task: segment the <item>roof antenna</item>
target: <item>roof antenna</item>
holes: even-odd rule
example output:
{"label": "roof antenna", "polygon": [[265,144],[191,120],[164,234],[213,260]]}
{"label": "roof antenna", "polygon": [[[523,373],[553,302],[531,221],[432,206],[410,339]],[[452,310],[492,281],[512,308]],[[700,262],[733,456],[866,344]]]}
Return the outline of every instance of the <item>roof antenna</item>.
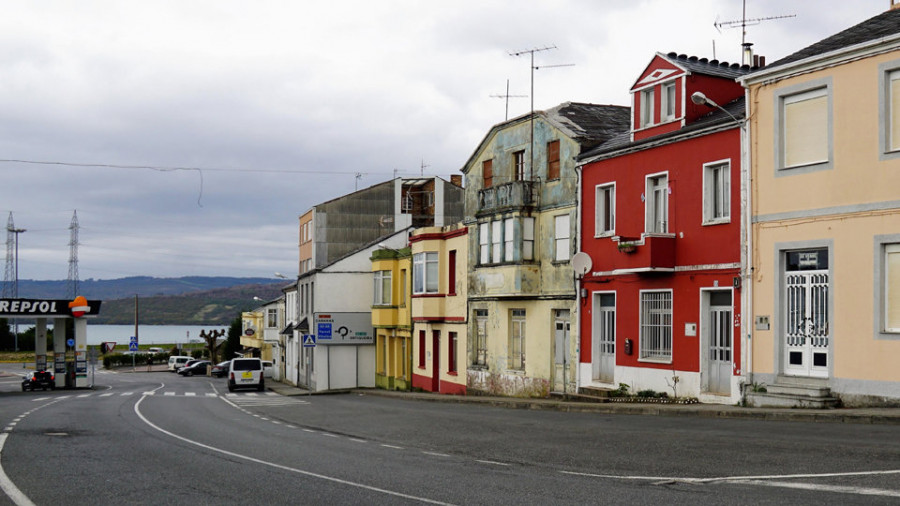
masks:
{"label": "roof antenna", "polygon": [[[742,30],[741,48],[745,57],[748,56],[746,41],[746,27],[760,24],[763,21],[791,18],[796,17],[796,14],[780,15],[755,18],[746,18],[746,0],[742,0],[742,19],[722,22],[714,21],[714,26],[721,34],[721,28],[735,28],[740,26]],[[753,65],[751,61],[742,61],[742,64]]]}
{"label": "roof antenna", "polygon": [[508,121],[508,114],[509,98],[524,98],[529,96],[527,95],[509,95],[509,78],[506,81],[506,93],[502,95],[498,94],[493,94],[489,97],[496,98],[505,98],[506,106],[506,112],[504,121]]}

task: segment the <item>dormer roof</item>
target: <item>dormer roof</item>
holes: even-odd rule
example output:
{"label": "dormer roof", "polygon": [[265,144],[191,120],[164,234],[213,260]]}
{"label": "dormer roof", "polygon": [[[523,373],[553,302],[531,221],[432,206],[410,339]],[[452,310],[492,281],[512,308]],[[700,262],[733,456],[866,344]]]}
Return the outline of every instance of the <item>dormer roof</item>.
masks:
{"label": "dormer roof", "polygon": [[631,88],[632,91],[683,74],[698,74],[734,80],[748,73],[752,70],[750,66],[694,56],[670,52],[666,54],[657,53],[641,74]]}

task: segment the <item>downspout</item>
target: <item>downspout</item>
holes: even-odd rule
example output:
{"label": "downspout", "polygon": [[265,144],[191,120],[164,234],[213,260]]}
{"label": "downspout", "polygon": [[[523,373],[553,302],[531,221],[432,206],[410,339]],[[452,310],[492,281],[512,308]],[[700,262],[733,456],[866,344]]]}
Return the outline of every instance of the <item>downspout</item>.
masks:
{"label": "downspout", "polygon": [[[578,394],[580,390],[580,346],[582,338],[581,316],[582,310],[582,305],[580,285],[580,279],[575,274],[573,268],[573,279],[576,295],[576,324],[577,334],[574,366],[576,383],[575,394]],[[582,231],[581,222],[582,182],[581,165],[576,165],[574,169],[576,174],[576,221],[576,248],[576,252],[580,252],[581,235]]]}
{"label": "downspout", "polygon": [[[743,360],[745,364],[742,372],[749,384],[753,384],[753,342],[752,338],[753,300],[752,296],[753,284],[753,262],[751,186],[750,129],[749,120],[751,116],[751,97],[749,88],[745,87],[745,116],[741,128],[741,166],[742,181],[741,185],[742,197],[741,207],[742,215],[742,231],[743,247],[741,252],[742,258],[742,288],[741,292],[742,304],[742,314],[741,323],[743,338]],[[745,400],[746,385],[740,394]]]}

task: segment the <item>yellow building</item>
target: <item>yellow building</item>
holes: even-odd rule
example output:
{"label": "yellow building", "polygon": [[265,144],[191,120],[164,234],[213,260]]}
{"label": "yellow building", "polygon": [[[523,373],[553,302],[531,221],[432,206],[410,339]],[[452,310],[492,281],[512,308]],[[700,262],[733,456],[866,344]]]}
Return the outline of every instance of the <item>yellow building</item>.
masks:
{"label": "yellow building", "polygon": [[400,250],[388,249],[376,249],[372,255],[373,288],[372,323],[376,338],[376,356],[375,381],[376,387],[391,390],[411,390],[411,367],[412,347],[410,338],[411,334],[410,278],[411,268],[411,256],[409,247]]}
{"label": "yellow building", "polygon": [[749,387],[748,401],[755,405],[826,406],[841,401],[846,405],[900,403],[900,307],[900,32],[900,10],[893,9],[775,62],[741,80],[747,88],[749,128],[747,149],[751,164],[749,192],[750,210],[745,247],[749,281],[750,321],[743,322],[751,353],[745,366],[751,386],[765,385],[767,393]]}
{"label": "yellow building", "polygon": [[413,350],[412,379],[413,387],[427,391],[454,394],[465,394],[467,383],[466,354],[467,344],[467,286],[466,277],[468,269],[466,258],[468,229],[463,223],[441,227],[428,227],[416,229],[410,236],[412,263],[411,290]]}

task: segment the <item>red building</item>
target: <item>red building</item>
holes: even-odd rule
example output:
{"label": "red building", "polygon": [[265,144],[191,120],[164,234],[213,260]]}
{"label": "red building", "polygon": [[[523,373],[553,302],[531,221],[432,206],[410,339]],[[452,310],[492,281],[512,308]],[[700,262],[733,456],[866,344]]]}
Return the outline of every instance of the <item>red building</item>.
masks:
{"label": "red building", "polygon": [[739,383],[742,372],[740,339],[734,335],[740,321],[741,250],[742,224],[741,201],[741,128],[744,111],[743,88],[734,80],[750,71],[750,67],[670,53],[656,55],[632,87],[632,129],[577,158],[581,173],[580,250],[590,256],[591,264],[581,278],[579,385],[585,387],[615,388],[624,382],[632,392],[651,390],[681,397],[694,396],[706,401],[732,402],[739,397]]}

